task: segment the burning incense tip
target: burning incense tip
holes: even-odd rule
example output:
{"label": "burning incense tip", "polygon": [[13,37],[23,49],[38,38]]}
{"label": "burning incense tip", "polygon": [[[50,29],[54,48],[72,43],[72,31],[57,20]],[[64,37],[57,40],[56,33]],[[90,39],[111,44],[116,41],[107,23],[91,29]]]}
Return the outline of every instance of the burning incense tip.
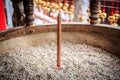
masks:
{"label": "burning incense tip", "polygon": [[59,72],[60,70],[60,65],[57,65],[58,69]]}

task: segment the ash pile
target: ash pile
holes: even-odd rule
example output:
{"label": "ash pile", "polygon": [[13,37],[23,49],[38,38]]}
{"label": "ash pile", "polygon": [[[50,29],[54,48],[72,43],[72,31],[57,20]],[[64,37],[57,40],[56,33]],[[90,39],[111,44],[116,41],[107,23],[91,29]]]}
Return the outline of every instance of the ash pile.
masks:
{"label": "ash pile", "polygon": [[35,47],[30,47],[22,49],[23,48],[19,49],[8,51],[1,55],[0,56],[0,80],[119,80],[120,78],[120,58],[109,53],[98,48],[97,48],[83,44],[71,43],[67,42],[63,42],[62,45],[61,63],[61,67],[60,71],[57,70],[56,63],[56,48],[57,48],[55,43],[48,44]]}

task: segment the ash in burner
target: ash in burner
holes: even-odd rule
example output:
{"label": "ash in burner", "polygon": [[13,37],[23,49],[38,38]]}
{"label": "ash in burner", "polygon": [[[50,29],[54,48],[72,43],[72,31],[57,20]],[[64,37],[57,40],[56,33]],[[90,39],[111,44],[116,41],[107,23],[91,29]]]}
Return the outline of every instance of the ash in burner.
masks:
{"label": "ash in burner", "polygon": [[60,71],[57,70],[56,63],[56,45],[55,43],[43,45],[36,47],[31,47],[23,49],[19,49],[7,52],[3,55],[0,56],[0,80],[109,80],[119,80],[120,78],[120,59],[117,57],[109,53],[98,48],[96,48],[86,45],[82,44],[78,44],[74,43],[65,42],[62,44],[61,67]]}

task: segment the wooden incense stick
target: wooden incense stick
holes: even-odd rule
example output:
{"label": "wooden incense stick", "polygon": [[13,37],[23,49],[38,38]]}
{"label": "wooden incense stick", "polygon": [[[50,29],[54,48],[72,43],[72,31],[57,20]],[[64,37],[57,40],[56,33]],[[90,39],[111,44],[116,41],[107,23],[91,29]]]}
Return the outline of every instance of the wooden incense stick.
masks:
{"label": "wooden incense stick", "polygon": [[61,56],[61,14],[59,12],[58,16],[57,25],[57,65],[59,71],[60,68]]}

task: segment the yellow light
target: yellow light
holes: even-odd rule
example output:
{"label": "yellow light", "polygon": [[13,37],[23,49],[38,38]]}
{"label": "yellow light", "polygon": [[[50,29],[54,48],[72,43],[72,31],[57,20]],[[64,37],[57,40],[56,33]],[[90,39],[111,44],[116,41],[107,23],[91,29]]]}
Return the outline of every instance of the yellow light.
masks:
{"label": "yellow light", "polygon": [[101,9],[100,11],[99,9],[99,13],[102,13]]}
{"label": "yellow light", "polygon": [[65,3],[64,6],[69,7],[69,4],[67,3]]}
{"label": "yellow light", "polygon": [[88,7],[87,12],[88,13],[90,13],[90,9]]}
{"label": "yellow light", "polygon": [[84,16],[80,16],[79,19],[81,22],[84,20]]}
{"label": "yellow light", "polygon": [[51,3],[51,6],[54,8],[56,4],[55,3]]}
{"label": "yellow light", "polygon": [[74,9],[72,8],[69,9],[70,12],[74,12]]}
{"label": "yellow light", "polygon": [[50,8],[46,7],[46,11],[49,12],[50,10]]}
{"label": "yellow light", "polygon": [[72,5],[71,4],[70,9],[74,9],[74,5]]}
{"label": "yellow light", "polygon": [[59,11],[61,14],[63,10],[61,9],[59,9]]}
{"label": "yellow light", "polygon": [[54,14],[56,10],[53,8],[52,11]]}
{"label": "yellow light", "polygon": [[70,12],[69,10],[68,14],[69,14],[71,18],[74,18],[74,16],[73,12]]}
{"label": "yellow light", "polygon": [[101,23],[101,19],[99,17],[98,19],[98,23]]}
{"label": "yellow light", "polygon": [[63,10],[67,10],[67,7],[65,6],[63,6]]}
{"label": "yellow light", "polygon": [[114,26],[118,26],[118,24],[116,23],[111,24]]}
{"label": "yellow light", "polygon": [[120,15],[119,14],[114,14],[115,18],[115,19],[119,19],[120,17]]}
{"label": "yellow light", "polygon": [[115,20],[115,16],[109,16],[108,19],[111,23],[112,22]]}
{"label": "yellow light", "polygon": [[38,5],[38,8],[42,8],[42,6],[40,5]]}
{"label": "yellow light", "polygon": [[87,20],[89,23],[91,21],[89,17]]}
{"label": "yellow light", "polygon": [[63,3],[58,3],[58,5],[61,9],[63,5]]}
{"label": "yellow light", "polygon": [[44,6],[46,6],[46,2],[45,1],[41,1],[41,5]]}
{"label": "yellow light", "polygon": [[55,3],[55,8],[58,9],[58,5],[56,4]]}
{"label": "yellow light", "polygon": [[107,15],[105,12],[101,12],[103,13],[100,13],[100,17],[103,19],[104,19],[108,16]]}
{"label": "yellow light", "polygon": [[46,2],[46,5],[49,6],[51,4],[48,2]]}

